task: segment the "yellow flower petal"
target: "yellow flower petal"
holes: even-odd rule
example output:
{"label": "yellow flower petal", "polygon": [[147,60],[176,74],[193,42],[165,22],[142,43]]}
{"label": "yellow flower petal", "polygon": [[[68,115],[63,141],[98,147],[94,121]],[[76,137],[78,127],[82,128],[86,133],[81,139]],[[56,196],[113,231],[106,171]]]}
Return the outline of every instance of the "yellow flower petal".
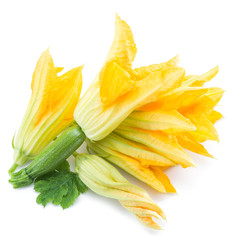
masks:
{"label": "yellow flower petal", "polygon": [[151,149],[155,152],[170,159],[176,163],[181,165],[183,167],[187,167],[194,166],[194,164],[191,158],[181,147],[177,142],[175,136],[168,135],[165,133],[158,131],[153,132],[127,126],[120,125],[114,132],[124,137],[125,138],[145,145]]}
{"label": "yellow flower petal", "polygon": [[224,92],[222,89],[218,88],[208,88],[208,91],[201,96],[195,101],[192,102],[191,101],[189,106],[185,106],[179,109],[179,110],[182,114],[186,113],[190,113],[193,115],[201,116],[204,112],[207,115],[211,112],[218,103],[220,100]]}
{"label": "yellow flower petal", "polygon": [[202,115],[204,112],[207,115],[212,111],[216,104],[215,103],[212,99],[207,96],[203,95],[205,96],[203,96],[195,101],[192,105],[184,108],[181,108],[179,111],[185,116],[190,115],[198,117]]}
{"label": "yellow flower petal", "polygon": [[159,168],[154,166],[151,166],[150,168],[154,173],[155,175],[163,185],[165,188],[166,192],[172,193],[176,193],[176,192],[175,188],[174,188],[166,174]]}
{"label": "yellow flower petal", "polygon": [[218,103],[221,99],[223,95],[224,91],[223,89],[215,87],[211,87],[213,88],[209,88],[207,93],[205,95],[212,99],[215,103],[215,105],[218,104]]}
{"label": "yellow flower petal", "polygon": [[184,83],[189,80],[195,78],[193,77],[198,77],[198,75],[186,75],[184,78]]}
{"label": "yellow flower petal", "polygon": [[181,115],[178,111],[174,110],[167,111],[155,110],[156,111],[144,112],[135,111],[128,116],[124,121],[123,123],[131,126],[149,130],[166,130],[169,132],[174,133],[184,131],[194,131],[196,128],[191,122],[190,120]]}
{"label": "yellow flower petal", "polygon": [[212,69],[206,73],[200,76],[194,76],[194,77],[189,79],[181,84],[184,86],[200,87],[204,85],[207,82],[213,79],[217,74],[219,70],[219,68],[217,65],[216,67]]}
{"label": "yellow flower petal", "polygon": [[91,150],[95,152],[95,153],[121,168],[130,174],[142,181],[148,184],[148,185],[161,192],[167,192],[162,184],[156,177],[152,170],[146,167],[142,166],[140,162],[137,160],[133,158],[120,153],[102,145],[99,145],[98,142],[94,143],[90,142],[92,141],[87,140],[87,143]]}
{"label": "yellow flower petal", "polygon": [[133,84],[132,83],[130,74],[125,70],[118,65],[116,61],[110,61],[103,67],[99,75],[100,93],[101,100],[103,104],[108,104],[106,105],[113,103],[119,97],[123,95],[128,92],[131,88]]}
{"label": "yellow flower petal", "polygon": [[112,133],[102,140],[97,142],[100,145],[106,147],[124,154],[128,156],[130,156],[140,161],[143,166],[153,165],[162,166],[173,166],[176,164],[170,160],[169,159],[154,152],[149,149],[148,149],[144,146],[137,144],[139,143],[134,143],[123,138],[113,133]]}
{"label": "yellow flower petal", "polygon": [[196,153],[201,155],[213,158],[214,157],[210,154],[208,152],[203,145],[202,145],[195,140],[191,135],[187,134],[185,135],[177,136],[178,143],[183,147],[188,150]]}
{"label": "yellow flower petal", "polygon": [[161,229],[160,225],[154,222],[151,217],[145,217],[137,216],[139,221],[140,222],[146,226],[152,228],[159,230],[161,230]]}
{"label": "yellow flower petal", "polygon": [[117,60],[120,66],[126,69],[131,69],[132,63],[133,62],[136,55],[137,51],[136,45],[134,41],[132,32],[130,28],[126,22],[120,19],[120,17],[116,14],[115,30],[115,34],[113,42],[109,52],[105,61],[106,62],[110,61],[111,60]]}
{"label": "yellow flower petal", "polygon": [[[49,74],[48,78],[42,80],[39,88],[41,91],[37,93],[38,109],[36,115],[34,115],[35,126],[41,122],[45,118],[58,111],[67,105],[67,101],[71,103],[72,107],[65,118],[66,121],[73,121],[73,112],[76,105],[78,101],[81,91],[81,84],[82,86],[81,75],[82,67],[78,67],[71,70],[59,77],[55,74],[54,76],[53,68]],[[70,101],[70,95],[71,93],[74,101]]]}
{"label": "yellow flower petal", "polygon": [[203,142],[207,140],[219,141],[219,138],[216,130],[213,125],[206,116],[207,115],[203,114],[200,116],[194,115],[190,113],[185,115],[188,117],[196,127],[196,131],[190,132],[188,133],[191,134],[194,138],[195,140],[199,142]]}
{"label": "yellow flower petal", "polygon": [[157,71],[171,67],[177,67],[177,65],[179,61],[178,56],[175,56],[175,57],[166,62],[157,64],[153,64],[148,66],[145,66],[137,68],[134,69],[133,72],[132,72],[135,78],[134,80],[141,80],[148,76],[150,74]]}
{"label": "yellow flower petal", "polygon": [[[166,219],[166,217],[162,210],[156,205],[153,203],[149,201],[141,201],[140,204],[140,208],[139,205],[137,202],[138,201],[130,201],[124,200],[124,207],[130,208],[136,210],[136,208],[139,208],[137,212],[141,216],[149,213],[148,211],[144,212],[142,212],[142,209],[149,210],[151,211],[150,214],[150,216],[152,216],[158,219],[159,219],[159,215],[162,219]],[[143,197],[148,200],[151,200],[149,196],[149,195],[144,194],[144,196]],[[152,211],[157,212],[154,215]]]}
{"label": "yellow flower petal", "polygon": [[213,110],[208,116],[208,118],[211,122],[213,124],[217,121],[221,119],[223,116],[220,112]]}
{"label": "yellow flower petal", "polygon": [[194,101],[209,90],[204,88],[190,87],[180,87],[163,95],[161,98],[154,102],[146,105],[139,109],[139,111],[152,111],[157,109],[164,110],[170,110],[184,108],[191,105]]}
{"label": "yellow flower petal", "polygon": [[56,68],[55,70],[57,74],[61,72],[61,70],[62,72],[64,68],[62,67],[56,67]]}

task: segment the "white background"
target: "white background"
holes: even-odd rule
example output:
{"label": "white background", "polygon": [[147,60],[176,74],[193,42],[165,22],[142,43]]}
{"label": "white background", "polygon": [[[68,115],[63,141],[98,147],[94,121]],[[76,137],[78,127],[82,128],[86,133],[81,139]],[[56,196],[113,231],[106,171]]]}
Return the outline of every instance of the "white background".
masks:
{"label": "white background", "polygon": [[[164,1],[99,1],[57,1],[1,1],[0,6],[0,140],[1,149],[0,170],[0,233],[1,239],[139,239],[233,239],[232,228],[233,199],[232,194],[232,165],[233,101],[233,39],[232,34],[233,26],[232,1],[197,1],[178,0]],[[161,62],[179,54],[182,66],[187,70],[187,74],[201,74],[219,64],[220,68],[219,75],[208,85],[223,87],[226,91],[218,109],[226,117],[216,124],[221,143],[209,142],[205,144],[216,159],[210,159],[192,154],[197,168],[184,169],[177,167],[166,172],[179,193],[172,195],[160,194],[124,173],[130,181],[143,187],[166,213],[167,221],[163,231],[154,231],[139,224],[134,216],[121,207],[118,202],[96,195],[90,191],[78,198],[73,206],[66,210],[50,205],[45,208],[36,204],[36,195],[32,186],[16,190],[8,183],[8,169],[12,163],[13,151],[11,147],[11,140],[20,123],[30,96],[30,82],[35,65],[41,53],[49,47],[56,66],[64,66],[66,70],[84,64],[83,75],[83,93],[94,77],[101,66],[112,42],[114,31],[115,12],[131,26],[138,49],[134,67]]]}

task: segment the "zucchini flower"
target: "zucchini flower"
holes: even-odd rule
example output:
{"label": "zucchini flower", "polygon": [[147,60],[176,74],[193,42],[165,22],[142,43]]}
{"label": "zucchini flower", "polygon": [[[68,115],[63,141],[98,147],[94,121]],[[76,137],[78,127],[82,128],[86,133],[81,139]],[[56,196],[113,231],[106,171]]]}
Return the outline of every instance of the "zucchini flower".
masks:
{"label": "zucchini flower", "polygon": [[10,170],[12,173],[18,165],[23,165],[29,160],[33,160],[38,153],[39,153],[49,144],[66,128],[73,122],[73,111],[79,99],[82,85],[82,67],[75,68],[59,76],[57,74],[64,69],[62,68],[54,66],[53,60],[48,50],[42,53],[42,54],[37,63],[34,73],[33,73],[31,86],[32,92],[30,100],[25,114],[18,132],[13,142],[14,152],[14,164]]}
{"label": "zucchini flower", "polygon": [[152,228],[157,229],[161,229],[161,226],[153,220],[153,218],[161,220],[166,218],[161,209],[156,205],[146,192],[137,186],[130,183],[110,164],[98,156],[86,154],[81,154],[76,157],[76,170],[78,173],[80,178],[91,190],[100,195],[118,200],[122,206],[135,215],[140,222],[145,225]]}
{"label": "zucchini flower", "polygon": [[177,58],[172,59],[165,63],[151,65],[147,67],[132,69],[132,65],[137,51],[131,30],[127,23],[116,16],[116,20],[115,37],[103,67],[87,91],[78,103],[74,113],[74,118],[90,140],[95,141],[101,140],[109,134],[131,113],[136,109],[141,107],[146,104],[156,101],[160,95],[165,93],[181,85],[185,73],[184,69],[176,66]]}
{"label": "zucchini flower", "polygon": [[[11,182],[16,186],[23,186],[24,182],[28,183],[44,171],[39,171],[40,167],[45,167],[47,160],[52,154],[57,163],[63,161],[75,151],[85,139],[86,135],[88,145],[93,151],[127,171],[136,177],[162,192],[176,192],[162,169],[179,164],[183,167],[195,166],[191,158],[185,151],[184,148],[203,155],[211,156],[200,143],[206,140],[218,140],[218,135],[213,126],[214,122],[221,118],[221,114],[213,109],[223,94],[222,88],[204,88],[203,84],[211,80],[218,73],[218,66],[202,76],[192,75],[185,76],[185,70],[177,66],[178,62],[177,56],[166,62],[135,68],[131,67],[137,51],[131,30],[127,23],[116,16],[115,31],[115,36],[111,47],[103,66],[93,82],[78,103],[74,111],[75,127],[70,130],[68,135],[65,131],[64,141],[69,142],[70,148],[65,150],[65,154],[59,155],[60,149],[63,145],[60,136],[36,157],[37,161],[17,175],[12,175]],[[56,141],[61,142],[56,145]]]}
{"label": "zucchini flower", "polygon": [[161,96],[154,102],[146,105],[136,110],[132,113],[110,134],[100,141],[94,142],[87,139],[86,141],[90,149],[107,160],[123,169],[140,180],[146,183],[160,192],[175,192],[174,188],[165,174],[163,170],[169,167],[179,164],[183,167],[187,167],[194,166],[192,159],[185,149],[208,157],[212,157],[201,143],[207,140],[213,140],[218,141],[218,135],[216,130],[213,125],[216,121],[222,118],[222,114],[213,109],[220,100],[224,91],[217,87],[206,88],[202,87],[204,83],[211,80],[218,73],[218,66],[205,74],[200,76],[186,76],[181,86]]}

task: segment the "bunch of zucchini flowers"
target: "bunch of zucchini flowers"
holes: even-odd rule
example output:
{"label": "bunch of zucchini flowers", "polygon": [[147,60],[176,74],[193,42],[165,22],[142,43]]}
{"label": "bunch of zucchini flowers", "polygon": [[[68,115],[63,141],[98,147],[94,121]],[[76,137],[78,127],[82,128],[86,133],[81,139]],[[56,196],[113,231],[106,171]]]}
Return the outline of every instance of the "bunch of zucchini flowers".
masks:
{"label": "bunch of zucchini flowers", "polygon": [[[178,66],[178,60],[177,56],[165,62],[134,68],[132,66],[137,50],[131,30],[127,23],[116,16],[114,40],[102,68],[84,95],[79,100],[82,84],[82,72],[83,66],[75,68],[63,74],[58,74],[64,68],[54,66],[53,60],[48,50],[43,52],[36,65],[31,84],[32,94],[25,114],[20,127],[12,143],[14,150],[14,163],[10,169],[10,182],[16,189],[34,183],[36,191],[40,192],[36,202],[46,205],[48,201],[66,208],[72,204],[77,196],[88,188],[101,195],[118,200],[122,206],[135,215],[140,222],[151,228],[160,229],[165,215],[144,190],[128,182],[113,165],[117,166],[158,191],[163,193],[176,191],[164,171],[168,168],[180,165],[184,168],[195,166],[193,160],[185,149],[208,157],[212,157],[201,143],[207,140],[213,140],[218,141],[218,135],[213,124],[223,116],[214,109],[223,95],[223,89],[215,87],[204,87],[204,84],[214,78],[218,71],[218,66],[201,75],[186,75],[184,68]],[[67,159],[71,155],[75,156],[75,172],[70,171]],[[75,152],[85,140],[89,154]],[[17,166],[21,169],[16,171]]]}

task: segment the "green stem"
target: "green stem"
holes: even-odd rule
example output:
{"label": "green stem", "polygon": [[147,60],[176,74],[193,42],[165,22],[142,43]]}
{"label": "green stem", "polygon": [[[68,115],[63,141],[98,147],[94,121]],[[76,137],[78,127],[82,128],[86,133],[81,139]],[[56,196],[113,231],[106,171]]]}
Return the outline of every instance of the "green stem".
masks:
{"label": "green stem", "polygon": [[53,142],[34,158],[33,162],[26,167],[15,173],[12,173],[11,177],[9,181],[14,187],[14,188],[18,188],[26,186],[31,184],[34,180],[34,179],[47,173],[53,170],[70,156],[71,156],[78,147],[83,143],[85,139],[85,135],[79,126],[76,124],[69,128],[64,132]]}
{"label": "green stem", "polygon": [[18,166],[17,162],[16,164],[15,162],[11,167],[8,172],[10,175],[15,171]]}

